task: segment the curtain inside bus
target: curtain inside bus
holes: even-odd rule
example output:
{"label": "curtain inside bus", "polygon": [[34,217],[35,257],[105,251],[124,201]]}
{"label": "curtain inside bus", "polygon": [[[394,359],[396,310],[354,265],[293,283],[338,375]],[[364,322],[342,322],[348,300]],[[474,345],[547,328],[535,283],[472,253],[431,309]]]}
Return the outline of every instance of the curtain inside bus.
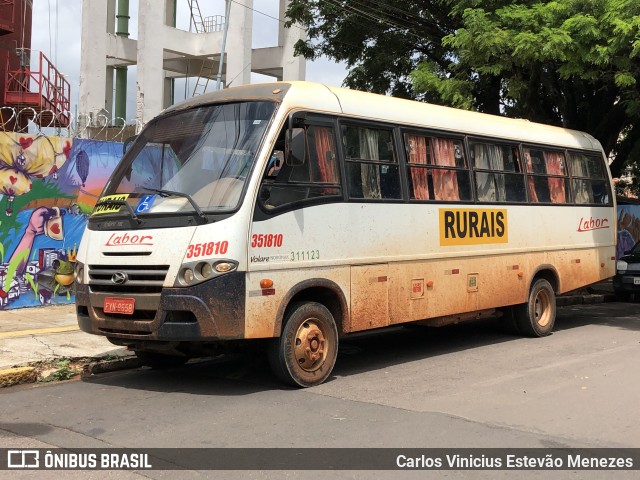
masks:
{"label": "curtain inside bus", "polygon": [[[564,158],[564,154],[560,152],[553,152],[545,151],[545,160],[547,172],[550,175],[565,175]],[[551,203],[566,203],[565,178],[550,177],[548,180],[550,196]]]}
{"label": "curtain inside bus", "polygon": [[[366,164],[362,164],[361,169],[362,190],[365,198],[369,198],[378,199],[382,198],[380,184],[380,173],[377,165]],[[361,128],[359,131],[360,157],[372,160],[379,160],[378,139],[378,131],[366,128]]]}
{"label": "curtain inside bus", "polygon": [[[579,204],[589,204],[594,202],[593,191],[590,187],[590,183],[588,180],[580,179],[574,179],[572,185],[573,189],[574,201]],[[587,159],[584,155],[578,154],[569,154],[569,158],[572,177],[589,177],[590,175],[586,163]]]}
{"label": "curtain inside bus", "polygon": [[[436,200],[444,200],[455,201],[460,199],[458,187],[457,176],[457,170],[433,169],[434,196]],[[433,140],[434,146],[435,165],[444,166],[456,167],[456,149],[453,140],[437,138]]]}
{"label": "curtain inside bus", "polygon": [[328,127],[311,126],[314,138],[315,150],[317,161],[317,173],[313,179],[314,181],[330,183],[334,184],[339,183],[338,175],[336,169],[336,149],[332,129]]}
{"label": "curtain inside bus", "polygon": [[[506,197],[505,180],[505,176],[481,172],[476,173],[476,187],[478,200],[490,202],[497,201],[505,201]],[[504,157],[502,147],[497,145],[483,144],[475,144],[474,147],[475,168],[480,169],[504,171],[505,167]]]}
{"label": "curtain inside bus", "polygon": [[[427,141],[425,137],[417,135],[407,135],[410,164],[427,165],[428,159]],[[428,185],[428,170],[425,168],[410,168],[413,188],[413,198],[420,200],[430,200]]]}

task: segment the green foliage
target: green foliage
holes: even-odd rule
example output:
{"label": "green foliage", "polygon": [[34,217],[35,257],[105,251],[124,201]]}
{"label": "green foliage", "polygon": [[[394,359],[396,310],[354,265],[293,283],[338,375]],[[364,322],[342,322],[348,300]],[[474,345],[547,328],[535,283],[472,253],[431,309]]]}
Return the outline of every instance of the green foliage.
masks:
{"label": "green foliage", "polygon": [[65,359],[56,362],[54,366],[56,370],[40,381],[44,382],[61,381],[70,379],[78,373],[71,367],[71,362],[69,359]]}
{"label": "green foliage", "polygon": [[31,274],[27,272],[26,274],[25,272],[25,279],[27,280],[35,294],[36,298],[38,297],[38,284],[34,282],[34,280]]}
{"label": "green foliage", "polygon": [[616,156],[611,170],[616,177],[627,163],[640,162],[640,157],[628,156],[640,146],[640,133],[635,126],[640,123],[640,2],[635,0],[437,0],[430,2],[411,0],[340,0],[320,1],[292,0],[288,8],[289,25],[301,25],[308,31],[308,40],[297,42],[296,51],[310,59],[324,56],[346,63],[350,70],[344,82],[346,86],[363,90],[414,98],[447,105],[521,118],[587,131],[601,141],[606,153]]}
{"label": "green foliage", "polygon": [[8,292],[12,282],[15,277],[16,272],[21,263],[28,261],[29,250],[27,249],[20,252],[12,258],[8,266],[6,274],[4,288],[5,292]]}

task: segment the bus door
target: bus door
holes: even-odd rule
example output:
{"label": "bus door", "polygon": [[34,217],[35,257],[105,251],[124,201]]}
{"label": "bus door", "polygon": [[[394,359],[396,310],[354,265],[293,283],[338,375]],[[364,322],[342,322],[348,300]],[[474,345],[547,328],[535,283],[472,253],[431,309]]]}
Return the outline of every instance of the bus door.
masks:
{"label": "bus door", "polygon": [[351,267],[350,324],[350,331],[365,330],[389,325],[388,305],[389,301],[388,296],[389,281],[388,270],[388,264],[376,264],[372,265],[360,265]]}

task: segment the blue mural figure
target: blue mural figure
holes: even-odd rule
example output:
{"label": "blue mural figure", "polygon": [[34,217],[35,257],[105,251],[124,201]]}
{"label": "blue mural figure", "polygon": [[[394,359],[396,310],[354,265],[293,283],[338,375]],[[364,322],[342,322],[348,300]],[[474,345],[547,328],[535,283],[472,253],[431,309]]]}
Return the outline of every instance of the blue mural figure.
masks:
{"label": "blue mural figure", "polygon": [[81,180],[83,189],[85,187],[85,183],[89,173],[89,158],[87,154],[84,150],[80,150],[76,157],[76,170]]}
{"label": "blue mural figure", "polygon": [[623,209],[619,209],[618,216],[617,245],[616,250],[616,258],[618,259],[621,257],[635,245],[636,241],[630,231],[635,217],[630,212]]}

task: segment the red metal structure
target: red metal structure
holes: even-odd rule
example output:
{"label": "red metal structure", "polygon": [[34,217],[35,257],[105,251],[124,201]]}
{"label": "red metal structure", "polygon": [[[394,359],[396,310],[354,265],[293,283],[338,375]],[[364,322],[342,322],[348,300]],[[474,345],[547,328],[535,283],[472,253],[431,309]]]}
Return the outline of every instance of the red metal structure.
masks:
{"label": "red metal structure", "polygon": [[10,34],[15,32],[15,25],[16,21],[15,16],[15,9],[14,0],[0,0],[0,36]]}
{"label": "red metal structure", "polygon": [[27,120],[31,120],[42,127],[68,127],[70,122],[70,85],[45,55],[31,51],[32,15],[33,0],[0,0],[0,107],[9,107],[16,110],[16,114],[10,119],[5,118],[10,114],[3,108],[0,112],[0,122],[3,129],[22,131],[27,128]]}
{"label": "red metal structure", "polygon": [[36,59],[31,58],[32,67],[23,66],[18,69],[11,70],[8,64],[5,81],[4,105],[13,107],[19,110],[22,109],[22,115],[33,120],[42,127],[68,127],[70,122],[70,84],[43,53],[39,52]]}

